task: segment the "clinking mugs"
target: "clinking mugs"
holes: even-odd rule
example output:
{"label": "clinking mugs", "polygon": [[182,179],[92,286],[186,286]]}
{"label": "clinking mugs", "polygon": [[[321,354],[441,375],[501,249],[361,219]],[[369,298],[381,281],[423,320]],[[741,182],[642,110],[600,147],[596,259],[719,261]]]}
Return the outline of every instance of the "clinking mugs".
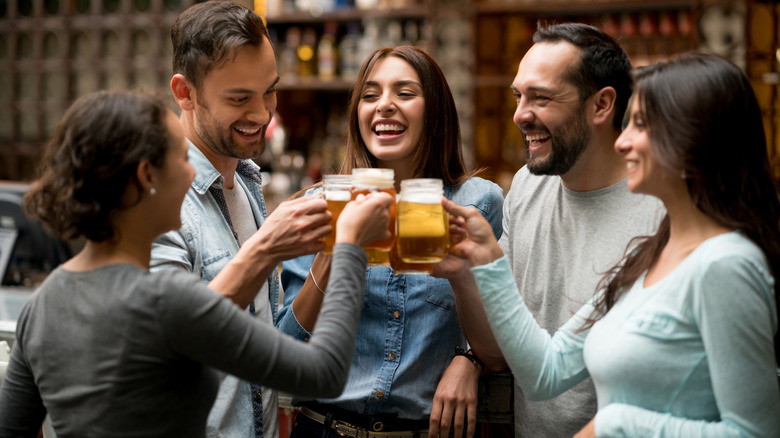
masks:
{"label": "clinking mugs", "polygon": [[443,184],[442,179],[426,178],[402,180],[397,209],[397,254],[404,263],[411,264],[427,264],[438,263],[447,255],[449,248],[449,216],[442,206]]}
{"label": "clinking mugs", "polygon": [[371,265],[384,264],[389,264],[390,257],[390,252],[395,243],[396,233],[396,215],[395,200],[396,194],[394,184],[394,171],[391,169],[373,168],[357,168],[352,170],[352,194],[351,198],[354,199],[361,194],[367,194],[373,192],[384,192],[390,194],[393,199],[390,208],[390,221],[388,225],[388,229],[392,235],[387,239],[373,241],[364,247],[368,257],[368,263]]}

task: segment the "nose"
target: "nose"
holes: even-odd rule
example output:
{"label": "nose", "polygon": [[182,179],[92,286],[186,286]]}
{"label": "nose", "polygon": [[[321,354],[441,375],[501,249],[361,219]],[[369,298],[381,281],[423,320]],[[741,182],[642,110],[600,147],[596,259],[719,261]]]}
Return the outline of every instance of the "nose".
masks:
{"label": "nose", "polygon": [[273,93],[266,96],[253,108],[247,113],[247,119],[257,124],[264,125],[269,124],[276,108],[276,94]]}
{"label": "nose", "polygon": [[615,152],[621,155],[624,155],[628,153],[631,147],[628,131],[624,130],[615,141],[614,148]]}
{"label": "nose", "polygon": [[513,118],[514,123],[519,127],[525,124],[532,123],[535,117],[533,113],[527,103],[526,99],[523,97],[517,101],[517,106]]}
{"label": "nose", "polygon": [[388,93],[383,93],[377,102],[377,112],[381,114],[392,113],[395,109],[395,105],[391,97]]}

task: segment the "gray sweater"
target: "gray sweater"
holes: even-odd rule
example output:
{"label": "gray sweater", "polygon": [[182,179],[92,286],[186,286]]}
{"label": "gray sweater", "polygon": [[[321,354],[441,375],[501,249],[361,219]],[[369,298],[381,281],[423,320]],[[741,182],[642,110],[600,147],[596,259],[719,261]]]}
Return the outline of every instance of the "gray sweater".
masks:
{"label": "gray sweater", "polygon": [[178,271],[150,272],[131,265],[110,265],[80,274],[59,268],[50,275],[23,310],[17,325],[17,338],[0,396],[0,437],[36,436],[47,410],[58,438],[132,436],[143,437],[204,436],[206,419],[217,392],[219,370],[259,384],[292,393],[318,397],[335,397],[341,392],[348,373],[364,291],[365,252],[357,246],[342,244],[335,248],[331,278],[314,333],[307,344],[278,332],[273,326],[256,322],[229,300],[207,288],[195,275]]}

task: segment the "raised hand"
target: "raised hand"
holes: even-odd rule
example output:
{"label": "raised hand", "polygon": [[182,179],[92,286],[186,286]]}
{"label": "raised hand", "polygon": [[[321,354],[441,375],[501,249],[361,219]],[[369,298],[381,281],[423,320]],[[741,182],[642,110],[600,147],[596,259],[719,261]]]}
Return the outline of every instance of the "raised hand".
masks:
{"label": "raised hand", "polygon": [[503,252],[497,242],[490,225],[474,207],[463,207],[445,198],[442,202],[446,211],[450,212],[450,235],[453,243],[450,248],[450,253],[462,258],[468,259],[472,266],[477,266],[490,263],[503,256]]}
{"label": "raised hand", "polygon": [[339,217],[337,224],[336,243],[352,243],[363,246],[373,241],[390,237],[388,226],[390,218],[389,208],[394,199],[389,194],[377,192],[366,195],[359,195],[357,199],[348,203]]}
{"label": "raised hand", "polygon": [[309,196],[283,202],[271,213],[257,232],[244,245],[256,246],[264,255],[278,262],[319,251],[324,248],[324,244],[321,240],[331,229],[329,224],[330,214],[327,210],[327,202],[320,197]]}

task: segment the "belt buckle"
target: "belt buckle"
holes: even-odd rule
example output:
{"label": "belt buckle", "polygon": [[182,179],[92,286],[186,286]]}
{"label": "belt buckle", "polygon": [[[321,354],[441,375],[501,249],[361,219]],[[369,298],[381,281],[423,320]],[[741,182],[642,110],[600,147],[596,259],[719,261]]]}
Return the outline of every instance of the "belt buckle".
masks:
{"label": "belt buckle", "polygon": [[368,438],[369,434],[367,430],[362,429],[348,423],[341,421],[337,420],[333,420],[330,426],[335,432],[342,436],[346,436],[356,438]]}

